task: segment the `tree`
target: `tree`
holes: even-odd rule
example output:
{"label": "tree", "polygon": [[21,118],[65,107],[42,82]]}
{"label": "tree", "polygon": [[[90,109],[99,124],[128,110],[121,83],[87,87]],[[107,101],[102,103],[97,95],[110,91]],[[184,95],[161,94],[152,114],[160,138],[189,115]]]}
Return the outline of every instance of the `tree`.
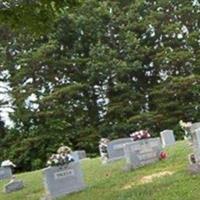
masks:
{"label": "tree", "polygon": [[[97,152],[98,141],[101,136],[111,138],[126,137],[133,131],[140,129],[149,129],[153,136],[158,136],[160,131],[167,128],[175,129],[177,137],[181,137],[178,125],[179,120],[197,121],[199,117],[199,89],[198,84],[199,72],[199,6],[194,3],[185,0],[179,1],[120,1],[102,1],[91,0],[70,2],[60,7],[61,4],[52,4],[52,1],[42,1],[30,12],[31,7],[27,4],[4,10],[0,15],[4,22],[9,12],[14,12],[19,17],[20,21],[14,29],[9,29],[7,25],[12,25],[13,17],[2,27],[1,44],[1,60],[3,64],[3,68],[9,72],[8,80],[12,89],[10,94],[13,101],[14,112],[11,116],[16,125],[9,135],[9,145],[15,140],[14,150],[10,155],[23,169],[30,170],[44,165],[47,155],[54,151],[62,143],[66,143],[75,149],[82,148],[92,154]],[[42,28],[37,33],[35,19],[42,17],[41,24]],[[24,17],[27,13],[31,13],[29,17]],[[34,15],[38,8],[39,15]],[[25,28],[19,29],[23,23]],[[50,16],[46,15],[50,10]]]}

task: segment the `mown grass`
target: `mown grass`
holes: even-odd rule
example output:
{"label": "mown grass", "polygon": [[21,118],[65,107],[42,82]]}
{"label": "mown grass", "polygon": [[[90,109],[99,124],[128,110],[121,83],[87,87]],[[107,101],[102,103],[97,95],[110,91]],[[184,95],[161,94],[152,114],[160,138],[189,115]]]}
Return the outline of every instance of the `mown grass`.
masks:
{"label": "mown grass", "polygon": [[[84,173],[87,187],[84,191],[72,194],[58,200],[200,200],[200,175],[190,175],[187,170],[188,161],[187,160],[187,156],[190,151],[190,148],[186,142],[181,141],[174,146],[166,150],[169,156],[167,160],[161,161],[138,169],[130,172],[125,172],[122,170],[125,164],[124,161],[122,161],[107,165],[102,165],[99,159],[92,159],[83,161],[82,166]],[[0,200],[38,200],[44,195],[44,191],[41,171],[36,171],[34,172],[21,174],[17,175],[17,178],[24,180],[26,186],[23,190],[9,194],[0,193]],[[159,174],[161,172],[173,173],[172,174],[155,178],[151,181],[144,182],[145,178],[150,176]],[[8,181],[0,181],[0,190],[3,191],[3,185]]]}

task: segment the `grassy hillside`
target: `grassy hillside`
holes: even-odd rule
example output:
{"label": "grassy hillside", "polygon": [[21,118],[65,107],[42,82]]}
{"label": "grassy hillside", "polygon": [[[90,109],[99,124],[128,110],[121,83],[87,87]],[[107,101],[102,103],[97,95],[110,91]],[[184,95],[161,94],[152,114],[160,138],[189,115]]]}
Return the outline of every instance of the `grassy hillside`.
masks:
{"label": "grassy hillside", "polygon": [[[99,159],[86,160],[82,162],[86,182],[88,186],[86,190],[83,191],[60,199],[61,200],[200,200],[200,175],[190,175],[187,171],[187,156],[190,151],[190,149],[186,142],[178,142],[175,146],[168,149],[167,150],[169,156],[167,160],[162,161],[143,167],[131,172],[123,172],[122,169],[124,165],[123,161],[118,162],[105,166],[102,165]],[[44,192],[41,171],[35,171],[37,172],[26,173],[18,175],[17,177],[25,182],[26,186],[23,190],[10,194],[5,194],[2,192],[3,186],[7,181],[0,181],[0,200],[39,200],[42,196]]]}

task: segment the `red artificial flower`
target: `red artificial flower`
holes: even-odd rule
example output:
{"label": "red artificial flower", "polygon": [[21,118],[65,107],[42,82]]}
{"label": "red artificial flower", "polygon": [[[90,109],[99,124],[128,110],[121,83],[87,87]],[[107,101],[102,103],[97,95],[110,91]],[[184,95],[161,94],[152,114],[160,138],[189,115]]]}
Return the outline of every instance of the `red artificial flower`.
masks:
{"label": "red artificial flower", "polygon": [[167,153],[162,151],[159,156],[160,160],[166,159],[167,157]]}

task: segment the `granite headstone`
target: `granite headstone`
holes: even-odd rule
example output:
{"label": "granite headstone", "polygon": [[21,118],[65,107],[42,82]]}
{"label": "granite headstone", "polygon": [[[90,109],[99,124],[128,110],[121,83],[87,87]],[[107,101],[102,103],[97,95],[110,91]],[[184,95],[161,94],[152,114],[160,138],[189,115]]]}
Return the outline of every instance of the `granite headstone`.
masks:
{"label": "granite headstone", "polygon": [[0,167],[0,180],[7,179],[8,179],[12,177],[12,171],[10,167]]}
{"label": "granite headstone", "polygon": [[15,180],[10,182],[6,185],[5,184],[4,190],[7,194],[8,193],[20,190],[24,187],[24,185],[23,181],[19,180]]}
{"label": "granite headstone", "polygon": [[50,167],[43,170],[44,179],[44,183],[47,195],[51,197],[52,199],[66,195],[70,193],[79,191],[84,189],[86,186],[84,182],[83,174],[81,168],[81,167],[79,162],[73,162],[67,165],[56,167]]}
{"label": "granite headstone", "polygon": [[121,138],[119,139],[113,140],[109,142],[107,146],[108,156],[109,161],[112,161],[117,160],[123,158],[124,158],[125,155],[124,150],[124,145],[128,143],[132,143],[133,142],[131,138]]}
{"label": "granite headstone", "polygon": [[161,143],[160,138],[151,138],[149,139],[145,139],[136,141],[132,143],[126,144],[124,146],[125,155],[127,164],[126,169],[127,167],[127,170],[135,169],[141,166],[143,166],[147,164],[152,163],[159,160],[160,152],[162,151],[162,147]]}
{"label": "granite headstone", "polygon": [[173,130],[165,130],[161,132],[161,134],[160,132],[161,140],[163,147],[167,147],[175,144],[175,139],[174,135]]}
{"label": "granite headstone", "polygon": [[195,159],[196,163],[199,163],[200,165],[200,128],[195,129],[192,133],[192,145]]}

